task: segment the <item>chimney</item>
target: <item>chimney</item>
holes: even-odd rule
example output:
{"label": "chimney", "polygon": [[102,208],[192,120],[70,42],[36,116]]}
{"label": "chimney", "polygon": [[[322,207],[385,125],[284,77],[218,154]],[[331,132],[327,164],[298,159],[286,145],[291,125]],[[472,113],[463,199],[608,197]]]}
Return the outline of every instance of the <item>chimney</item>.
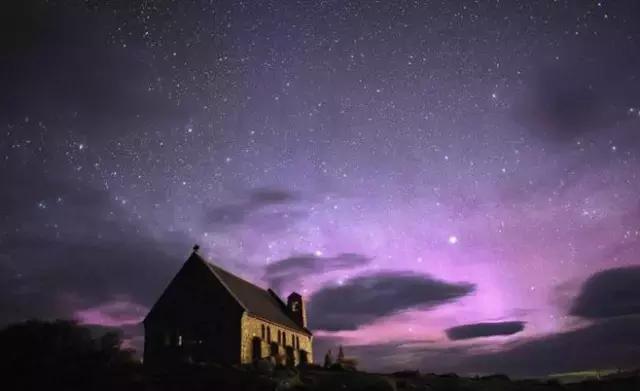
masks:
{"label": "chimney", "polygon": [[301,295],[296,292],[292,292],[288,297],[287,303],[287,307],[290,315],[299,326],[306,328],[307,326],[307,318],[303,300]]}

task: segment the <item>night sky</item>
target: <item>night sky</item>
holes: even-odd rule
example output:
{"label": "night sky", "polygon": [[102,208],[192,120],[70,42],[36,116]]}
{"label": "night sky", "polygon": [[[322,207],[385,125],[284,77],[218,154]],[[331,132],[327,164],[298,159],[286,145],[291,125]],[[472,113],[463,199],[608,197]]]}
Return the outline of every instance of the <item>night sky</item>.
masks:
{"label": "night sky", "polygon": [[74,318],[85,324],[122,327],[131,346],[141,347],[140,321],[198,242],[202,255],[232,272],[286,295],[294,289],[306,297],[317,358],[341,342],[370,371],[416,368],[429,372],[503,372],[518,376],[640,365],[640,2],[634,0],[350,1],[31,0],[6,3],[0,15],[0,325],[31,318]]}

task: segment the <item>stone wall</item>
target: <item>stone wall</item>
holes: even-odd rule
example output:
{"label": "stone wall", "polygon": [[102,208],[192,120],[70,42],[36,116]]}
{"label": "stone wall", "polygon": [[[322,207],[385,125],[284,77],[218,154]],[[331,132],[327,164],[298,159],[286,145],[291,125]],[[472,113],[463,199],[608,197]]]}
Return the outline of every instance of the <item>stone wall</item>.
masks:
{"label": "stone wall", "polygon": [[[269,357],[270,353],[270,345],[267,339],[267,326],[271,331],[271,341],[278,343],[278,331],[286,333],[286,343],[278,345],[278,353],[284,356],[286,351],[286,347],[292,347],[292,336],[298,337],[300,346],[299,349],[294,349],[294,354],[295,366],[300,363],[300,350],[307,351],[308,363],[312,363],[313,358],[312,349],[312,336],[272,323],[262,319],[253,317],[245,313],[242,317],[241,324],[242,329],[241,340],[241,350],[240,354],[242,363],[251,363],[253,360],[253,352],[254,338],[260,338],[261,358]],[[263,339],[262,332],[262,328],[263,324],[265,328],[265,334]]]}

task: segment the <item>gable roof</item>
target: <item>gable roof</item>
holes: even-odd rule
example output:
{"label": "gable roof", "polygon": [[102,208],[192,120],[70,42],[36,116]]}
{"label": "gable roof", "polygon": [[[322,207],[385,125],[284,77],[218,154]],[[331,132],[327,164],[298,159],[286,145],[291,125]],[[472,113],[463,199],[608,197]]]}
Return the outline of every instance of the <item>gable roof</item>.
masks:
{"label": "gable roof", "polygon": [[216,277],[235,299],[249,314],[266,320],[301,332],[310,335],[312,334],[309,330],[301,326],[292,319],[288,314],[286,304],[271,290],[265,290],[205,260],[198,253],[193,253],[191,257],[196,257],[207,265],[212,274]]}

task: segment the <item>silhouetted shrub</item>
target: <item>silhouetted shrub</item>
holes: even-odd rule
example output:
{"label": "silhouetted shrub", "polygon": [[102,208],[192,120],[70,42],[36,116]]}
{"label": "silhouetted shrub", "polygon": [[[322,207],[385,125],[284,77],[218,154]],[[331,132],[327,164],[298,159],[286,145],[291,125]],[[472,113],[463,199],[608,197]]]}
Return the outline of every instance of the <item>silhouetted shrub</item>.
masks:
{"label": "silhouetted shrub", "polygon": [[546,380],[545,384],[549,386],[561,386],[561,384],[559,380],[557,379],[550,379]]}
{"label": "silhouetted shrub", "polygon": [[388,379],[383,376],[361,373],[363,372],[337,372],[330,375],[317,377],[317,382],[312,389],[320,391],[334,391],[338,390],[359,391],[391,391],[395,390],[393,383]]}
{"label": "silhouetted shrub", "polygon": [[343,371],[345,369],[341,363],[334,363],[329,366],[330,371],[331,370],[336,371]]}
{"label": "silhouetted shrub", "polygon": [[495,380],[506,381],[510,381],[510,379],[507,375],[501,374],[492,374],[494,375],[489,375],[480,377],[480,380]]}
{"label": "silhouetted shrub", "polygon": [[421,373],[417,370],[402,370],[404,371],[400,371],[392,373],[392,376],[397,377],[408,378],[412,378],[419,377]]}
{"label": "silhouetted shrub", "polygon": [[346,357],[348,358],[342,358],[339,362],[345,369],[356,370],[358,364],[358,360],[356,358],[350,357]]}
{"label": "silhouetted shrub", "polygon": [[324,368],[330,368],[333,364],[333,360],[331,350],[327,350],[329,351],[325,354],[324,361],[324,365],[323,363]]}
{"label": "silhouetted shrub", "polygon": [[54,322],[31,320],[22,323],[11,325],[0,331],[0,366],[10,379],[19,379],[22,389],[34,384],[68,384],[79,385],[88,383],[110,371],[121,370],[133,364],[131,353],[120,348],[121,340],[117,333],[110,332],[97,339],[93,338],[89,329],[71,321],[58,320]]}

